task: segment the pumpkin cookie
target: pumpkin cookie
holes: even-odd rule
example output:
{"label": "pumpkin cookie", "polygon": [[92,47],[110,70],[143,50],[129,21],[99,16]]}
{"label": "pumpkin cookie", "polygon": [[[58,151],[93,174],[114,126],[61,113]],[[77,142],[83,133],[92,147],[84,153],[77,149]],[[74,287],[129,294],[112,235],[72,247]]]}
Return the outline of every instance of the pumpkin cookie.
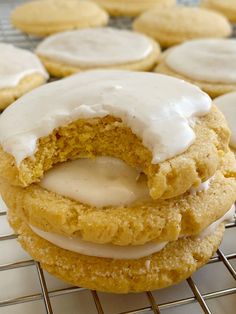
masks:
{"label": "pumpkin cookie", "polygon": [[26,251],[36,260],[40,262],[42,267],[50,273],[61,279],[71,283],[71,284],[101,291],[117,293],[139,292],[163,288],[179,282],[189,277],[195,271],[206,263],[215,252],[219,245],[222,239],[224,231],[224,225],[222,224],[214,231],[209,235],[202,238],[196,238],[186,237],[174,242],[170,242],[158,252],[138,259],[120,259],[104,258],[79,254],[59,247],[49,242],[36,234],[28,225],[18,211],[10,210],[9,215],[10,224],[19,235],[18,240]]}
{"label": "pumpkin cookie", "polygon": [[0,110],[4,109],[13,102],[25,93],[46,82],[48,75],[40,61],[34,54],[29,51],[23,49],[17,48],[12,45],[4,43],[0,43]]}
{"label": "pumpkin cookie", "polygon": [[146,1],[140,0],[128,0],[130,1],[124,0],[97,0],[95,1],[111,14],[109,15],[116,16],[136,16],[143,12],[152,7],[158,6],[159,7],[171,6],[175,4],[177,0],[144,0]]}
{"label": "pumpkin cookie", "polygon": [[222,111],[225,116],[231,131],[231,134],[230,145],[233,151],[236,152],[236,126],[235,122],[236,112],[236,92],[231,92],[233,93],[226,94],[222,96],[218,97],[214,99],[214,102],[218,108]]}
{"label": "pumpkin cookie", "polygon": [[150,10],[145,12],[134,21],[133,25],[133,29],[143,33],[155,39],[163,47],[169,47],[183,42],[190,39],[201,38],[221,38],[229,36],[232,32],[232,29],[227,19],[222,15],[218,13],[205,9],[194,7],[175,6],[170,8],[159,8],[155,10]]}
{"label": "pumpkin cookie", "polygon": [[102,244],[129,245],[141,245],[155,241],[161,242],[168,241],[173,241],[184,235],[197,235],[227,212],[236,199],[236,163],[233,153],[229,152],[222,162],[221,169],[217,170],[213,177],[196,188],[192,188],[183,195],[167,200],[152,200],[149,196],[146,180],[143,176],[137,182],[138,171],[130,167],[123,162],[109,157],[99,157],[94,160],[81,159],[63,163],[52,168],[41,180],[39,184],[33,184],[25,188],[12,186],[2,181],[0,189],[2,196],[8,207],[24,214],[27,223],[42,230],[70,237],[80,238],[85,241]]}
{"label": "pumpkin cookie", "polygon": [[179,78],[186,80],[198,86],[206,92],[213,98],[232,91],[236,91],[236,39],[203,39],[201,40],[192,40],[167,50],[163,55],[163,57],[160,63],[156,68],[156,72],[178,77]]}
{"label": "pumpkin cookie", "polygon": [[14,185],[27,186],[34,182],[38,182],[44,173],[57,163],[71,159],[100,156],[110,156],[122,159],[129,165],[141,170],[147,175],[150,194],[154,199],[163,198],[170,198],[184,193],[192,186],[197,186],[212,176],[218,167],[220,159],[228,150],[229,132],[222,114],[213,106],[209,97],[198,88],[186,82],[167,76],[153,73],[121,71],[88,71],[70,77],[60,81],[48,84],[26,95],[11,106],[0,117],[0,164],[1,176]]}
{"label": "pumpkin cookie", "polygon": [[202,0],[202,6],[219,12],[226,16],[231,22],[236,22],[236,4],[235,0],[223,0],[225,1],[219,0]]}
{"label": "pumpkin cookie", "polygon": [[131,31],[114,29],[116,28],[92,28],[65,32],[52,35],[38,45],[36,52],[51,75],[61,77],[70,75],[77,72],[100,68],[109,69],[115,68],[116,69],[139,70],[151,70],[157,62],[160,52],[160,48],[158,44],[151,39],[143,35]]}
{"label": "pumpkin cookie", "polygon": [[35,35],[44,36],[54,33],[72,29],[106,25],[108,21],[108,17],[107,13],[94,3],[89,1],[73,0],[38,0],[34,1],[28,2],[19,6],[12,12],[11,19],[14,26],[26,33]]}

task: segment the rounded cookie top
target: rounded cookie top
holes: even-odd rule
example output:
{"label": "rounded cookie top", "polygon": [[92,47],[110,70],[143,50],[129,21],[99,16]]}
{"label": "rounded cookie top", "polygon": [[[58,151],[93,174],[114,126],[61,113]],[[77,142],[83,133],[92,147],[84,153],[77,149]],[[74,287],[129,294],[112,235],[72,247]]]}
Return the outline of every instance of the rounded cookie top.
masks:
{"label": "rounded cookie top", "polygon": [[236,39],[203,39],[199,40],[194,40],[188,41],[178,46],[174,47],[166,54],[165,61],[166,65],[176,72],[189,78],[195,80],[213,83],[236,84]]}
{"label": "rounded cookie top", "polygon": [[121,119],[141,140],[144,146],[152,152],[152,163],[156,164],[182,153],[195,141],[195,134],[192,127],[196,118],[203,116],[211,111],[211,98],[193,85],[171,77],[152,73],[121,71],[88,71],[60,81],[46,85],[28,94],[9,107],[0,118],[0,142],[4,150],[13,155],[18,165],[27,157],[33,156],[37,149],[37,140],[51,134],[55,128],[66,125],[78,119],[101,118],[109,115]]}
{"label": "rounded cookie top", "polygon": [[108,17],[107,13],[94,3],[89,1],[71,0],[35,0],[37,1],[28,2],[17,7],[12,13],[12,22],[14,26],[28,33],[39,35],[46,35],[52,33],[69,29],[92,26],[99,26],[104,25],[108,22]]}
{"label": "rounded cookie top", "polygon": [[236,125],[235,121],[236,117],[236,92],[231,92],[233,93],[226,94],[217,98],[214,99],[214,104],[222,111],[225,116],[231,131],[231,137],[230,144],[235,150],[236,148]]}
{"label": "rounded cookie top", "polygon": [[152,40],[145,36],[126,30],[121,30],[106,27],[108,28],[92,28],[60,33],[50,36],[40,43],[36,50],[39,55],[53,60],[79,67],[86,68],[116,65],[133,62],[140,61],[148,57],[152,52],[154,48]]}
{"label": "rounded cookie top", "polygon": [[13,45],[4,43],[0,43],[0,90],[3,89],[15,87],[19,84],[22,79],[32,74],[38,73],[46,80],[48,79],[48,75],[46,71],[37,56],[31,52],[26,50],[15,47]]}
{"label": "rounded cookie top", "polygon": [[128,0],[130,1],[124,0],[96,0],[96,2],[100,5],[112,15],[115,16],[136,16],[140,14],[142,12],[153,7],[158,6],[171,6],[175,4],[177,0],[144,0],[146,1],[140,0]]}
{"label": "rounded cookie top", "polygon": [[235,22],[236,22],[236,4],[235,0],[223,0],[225,1],[219,0],[202,0],[202,6],[205,7],[215,10],[225,15],[230,21]]}
{"label": "rounded cookie top", "polygon": [[154,10],[150,10],[144,13],[134,21],[133,28],[138,31],[142,32],[157,40],[162,46],[166,47],[178,44],[189,39],[212,37],[220,38],[229,36],[232,32],[231,26],[225,17],[218,13],[205,9],[194,7],[175,6],[170,8],[159,8]]}

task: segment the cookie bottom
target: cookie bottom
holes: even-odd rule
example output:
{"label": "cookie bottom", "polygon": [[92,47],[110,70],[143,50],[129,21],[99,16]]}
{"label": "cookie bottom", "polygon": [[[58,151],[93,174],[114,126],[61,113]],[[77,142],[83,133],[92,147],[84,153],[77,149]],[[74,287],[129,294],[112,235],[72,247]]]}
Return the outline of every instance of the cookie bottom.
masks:
{"label": "cookie bottom", "polygon": [[213,98],[217,97],[230,92],[236,91],[236,84],[213,83],[201,81],[197,81],[193,79],[184,76],[176,72],[167,66],[164,60],[156,67],[155,72],[164,74],[176,77],[187,81],[198,86],[199,87]]}
{"label": "cookie bottom", "polygon": [[139,292],[163,288],[177,283],[187,278],[210,259],[220,244],[224,233],[224,224],[221,224],[213,234],[202,239],[196,238],[182,238],[175,242],[171,242],[161,251],[152,255],[136,260],[117,260],[106,258],[101,258],[83,255],[62,249],[37,236],[29,227],[22,217],[17,211],[9,210],[8,216],[10,224],[19,235],[18,239],[22,246],[35,260],[39,261],[42,267],[50,273],[61,279],[74,285],[106,292],[120,293]]}
{"label": "cookie bottom", "polygon": [[39,86],[45,83],[46,81],[44,77],[40,74],[36,73],[27,76],[22,79],[17,86],[10,88],[8,88],[0,89],[0,110],[4,109],[20,97],[26,93]]}

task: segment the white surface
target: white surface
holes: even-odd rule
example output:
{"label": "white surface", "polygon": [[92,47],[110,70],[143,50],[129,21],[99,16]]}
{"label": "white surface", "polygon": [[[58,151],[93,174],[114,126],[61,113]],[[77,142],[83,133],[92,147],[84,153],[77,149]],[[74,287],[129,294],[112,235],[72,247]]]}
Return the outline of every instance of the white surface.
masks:
{"label": "white surface", "polygon": [[68,78],[39,87],[23,96],[5,110],[0,117],[0,142],[4,150],[14,156],[18,164],[27,156],[32,156],[36,150],[38,138],[49,135],[55,128],[65,125],[78,119],[103,117],[110,115],[120,118],[142,141],[144,145],[152,152],[152,160],[154,164],[172,157],[185,151],[195,140],[195,134],[192,128],[197,117],[206,115],[210,111],[212,102],[209,96],[193,85],[173,77],[152,73],[125,71],[87,71],[72,76]]}
{"label": "white surface", "polygon": [[17,86],[21,79],[22,79],[28,75],[35,73],[39,73],[48,80],[48,75],[42,64],[37,56],[31,52],[27,50],[20,49],[10,44],[0,43],[0,88],[8,88],[12,87]]}
{"label": "white surface", "polygon": [[[5,271],[0,272],[0,301],[10,298],[41,292],[36,270],[34,266]],[[193,277],[201,292],[205,293],[232,287],[236,287],[236,283],[222,263],[207,265],[198,271]],[[52,306],[55,314],[97,314],[90,291],[86,290],[65,296],[56,297],[51,299]],[[99,293],[99,297],[103,307],[105,314],[113,314],[135,309],[149,306],[148,300],[145,293],[125,295],[119,295]],[[0,265],[15,261],[26,260],[30,257],[22,250],[16,240],[9,240],[0,242]],[[161,303],[192,296],[193,294],[185,281],[176,286],[153,292],[157,302]],[[0,314],[45,314],[43,301],[37,301],[28,303],[0,308]],[[207,301],[207,303],[214,314],[234,314],[236,306],[236,294],[229,296]],[[161,310],[165,314],[202,314],[201,310],[198,304],[191,304],[189,305]],[[236,236],[236,228],[226,230],[226,234],[221,248],[225,254],[236,252],[235,240]],[[45,273],[47,285],[49,290],[64,288],[70,286]],[[5,217],[1,217],[0,222],[0,228],[1,234],[11,231]],[[235,259],[231,264],[236,267]]]}
{"label": "white surface", "polygon": [[152,41],[144,35],[130,31],[107,27],[101,28],[92,28],[69,31],[52,35],[43,40],[39,45],[36,50],[39,55],[50,58],[49,59],[76,66],[88,67],[114,65],[140,61],[144,59],[150,55],[153,49]]}
{"label": "white surface", "polygon": [[216,83],[236,83],[236,39],[198,39],[194,40],[188,41],[173,48],[171,48],[166,58],[166,64],[172,69],[178,73],[195,80]]}

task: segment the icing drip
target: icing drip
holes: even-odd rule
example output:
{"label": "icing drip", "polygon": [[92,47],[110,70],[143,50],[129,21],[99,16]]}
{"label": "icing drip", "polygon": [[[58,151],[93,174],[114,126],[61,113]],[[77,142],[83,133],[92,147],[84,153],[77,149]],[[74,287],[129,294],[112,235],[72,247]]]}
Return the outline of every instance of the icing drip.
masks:
{"label": "icing drip", "polygon": [[42,75],[46,79],[48,79],[48,75],[46,71],[37,56],[29,51],[23,49],[17,48],[10,44],[0,43],[0,88],[9,88],[17,86],[20,81],[25,77],[29,75],[34,73],[38,73]]}
{"label": "icing drip", "polygon": [[122,71],[87,71],[56,82],[50,83],[38,88],[22,97],[6,109],[0,117],[0,143],[5,151],[13,155],[18,165],[26,157],[33,156],[37,148],[37,139],[48,135],[56,128],[67,124],[78,119],[100,117],[111,115],[122,119],[127,126],[142,140],[143,144],[151,151],[153,156],[152,163],[156,164],[183,152],[195,141],[195,134],[191,126],[194,119],[208,113],[211,108],[211,98],[194,85],[175,78],[154,73]]}
{"label": "icing drip", "polygon": [[222,217],[216,221],[203,231],[199,236],[201,239],[210,235],[215,232],[215,231],[222,222],[226,222],[231,221],[235,218],[235,205],[233,204],[229,211]]}
{"label": "icing drip", "polygon": [[210,186],[212,180],[214,180],[214,176],[210,178],[207,181],[203,182],[197,187],[195,188],[196,187],[191,187],[190,190],[190,194],[194,195],[200,192],[204,192],[208,190]]}
{"label": "icing drip", "polygon": [[44,41],[39,44],[36,51],[39,55],[50,58],[50,59],[71,65],[84,67],[116,65],[143,60],[145,58],[149,56],[153,49],[153,44],[149,38],[141,34],[125,30],[120,30],[107,27],[108,28],[93,28],[64,32],[47,37]]}
{"label": "icing drip", "polygon": [[236,39],[202,39],[200,40],[194,40],[188,41],[171,49],[167,55],[165,62],[170,68],[178,73],[195,80],[216,83],[236,83]]}

